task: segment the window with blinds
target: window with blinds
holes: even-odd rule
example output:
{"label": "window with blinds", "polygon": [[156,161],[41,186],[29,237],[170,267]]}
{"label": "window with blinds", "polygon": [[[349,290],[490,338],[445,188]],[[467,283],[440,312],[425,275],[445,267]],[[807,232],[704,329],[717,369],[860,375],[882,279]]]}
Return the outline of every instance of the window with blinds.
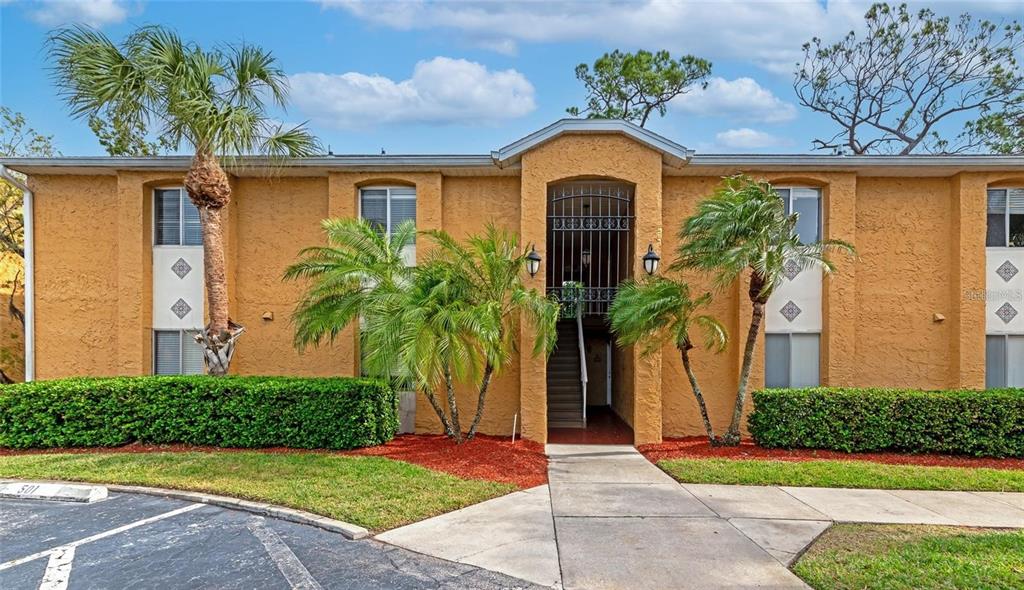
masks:
{"label": "window with blinds", "polygon": [[1024,247],[1024,188],[1006,188],[1004,189],[989,189],[987,193],[988,200],[987,211],[987,224],[986,247]]}
{"label": "window with blinds", "polygon": [[157,375],[192,375],[205,373],[202,346],[194,341],[194,331],[171,330],[154,330],[153,337],[153,372]]}
{"label": "window with blinds", "polygon": [[776,188],[776,191],[785,203],[785,207],[787,215],[798,214],[796,230],[801,242],[807,244],[816,242],[821,239],[821,190],[814,188]]}
{"label": "window with blinds", "polygon": [[411,220],[414,224],[416,220],[416,192],[414,187],[368,187],[360,190],[360,215],[388,237],[401,223]]}
{"label": "window with blinds", "polygon": [[814,387],[820,385],[820,335],[816,333],[768,333],[765,339],[765,386],[769,388]]}
{"label": "window with blinds", "polygon": [[202,236],[199,212],[183,188],[174,188],[172,189],[154,189],[153,207],[154,211],[154,245],[181,245],[198,246],[202,245]]}
{"label": "window with blinds", "polygon": [[1024,387],[1024,335],[987,335],[986,340],[986,388]]}

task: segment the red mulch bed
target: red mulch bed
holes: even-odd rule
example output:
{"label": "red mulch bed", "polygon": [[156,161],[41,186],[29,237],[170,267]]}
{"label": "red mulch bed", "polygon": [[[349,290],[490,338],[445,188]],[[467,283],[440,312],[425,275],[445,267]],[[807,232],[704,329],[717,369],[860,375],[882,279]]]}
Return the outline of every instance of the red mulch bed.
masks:
{"label": "red mulch bed", "polygon": [[531,441],[517,440],[513,445],[507,437],[493,437],[479,434],[471,441],[456,446],[444,435],[402,435],[383,445],[350,451],[345,454],[381,456],[412,463],[465,478],[483,479],[514,484],[521,488],[529,488],[547,483],[547,459],[542,445]]}
{"label": "red mulch bed", "polygon": [[900,465],[1009,469],[1024,469],[1024,458],[984,458],[931,454],[904,454],[891,452],[869,453],[846,453],[837,451],[806,449],[767,449],[748,441],[737,447],[712,447],[704,437],[688,437],[679,439],[666,439],[662,444],[646,445],[638,448],[652,463],[663,459],[686,458],[767,459],[786,461],[830,460],[861,461]]}
{"label": "red mulch bed", "polygon": [[42,449],[22,450],[0,448],[0,456],[9,455],[69,453],[139,453],[162,452],[232,452],[255,451],[271,453],[306,453],[311,452],[353,455],[379,456],[416,464],[463,478],[481,479],[509,483],[525,489],[547,483],[547,459],[542,445],[531,441],[518,440],[513,444],[506,438],[477,435],[473,441],[457,445],[442,435],[401,435],[385,445],[343,452],[324,450],[315,451],[280,447],[254,449],[226,448],[178,444],[160,445],[133,443],[119,447]]}

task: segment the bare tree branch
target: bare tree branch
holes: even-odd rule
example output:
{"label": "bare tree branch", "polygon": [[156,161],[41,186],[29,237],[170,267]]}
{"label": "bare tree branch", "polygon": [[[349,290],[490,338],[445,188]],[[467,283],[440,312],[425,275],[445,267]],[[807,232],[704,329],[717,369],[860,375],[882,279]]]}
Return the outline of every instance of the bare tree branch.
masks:
{"label": "bare tree branch", "polygon": [[[1024,33],[1019,22],[999,23],[974,19],[967,13],[954,20],[937,16],[928,8],[912,13],[905,5],[894,6],[882,3],[873,5],[865,15],[866,30],[861,39],[853,31],[831,45],[816,37],[804,45],[804,60],[795,73],[794,89],[801,105],[827,116],[839,127],[834,136],[812,140],[815,148],[856,154],[873,153],[959,153],[983,146],[997,124],[979,125],[974,121],[962,122],[965,117],[995,117],[1024,108],[1024,78],[1016,58],[1024,46]],[[963,128],[959,131],[949,129],[959,123]],[[942,136],[949,133],[959,133],[950,139]]]}

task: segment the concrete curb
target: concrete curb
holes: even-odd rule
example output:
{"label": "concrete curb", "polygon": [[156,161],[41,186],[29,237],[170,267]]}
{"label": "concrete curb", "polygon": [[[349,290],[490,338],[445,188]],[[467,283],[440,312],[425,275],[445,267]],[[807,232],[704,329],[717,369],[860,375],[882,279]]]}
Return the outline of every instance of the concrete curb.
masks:
{"label": "concrete curb", "polygon": [[[370,533],[366,528],[304,511],[261,502],[251,501],[201,492],[194,492],[170,489],[138,486],[102,484],[111,492],[133,493],[164,497],[217,506],[229,509],[238,510],[316,527],[332,532],[339,533],[349,539],[356,540],[368,537]],[[76,482],[47,482],[52,483],[88,485],[98,485]],[[19,480],[5,479],[6,482],[28,483],[30,480]]]}
{"label": "concrete curb", "polygon": [[87,485],[71,484],[62,482],[54,483],[8,481],[0,481],[0,498],[55,501],[83,503],[91,503],[104,500],[108,495],[107,487],[100,485]]}

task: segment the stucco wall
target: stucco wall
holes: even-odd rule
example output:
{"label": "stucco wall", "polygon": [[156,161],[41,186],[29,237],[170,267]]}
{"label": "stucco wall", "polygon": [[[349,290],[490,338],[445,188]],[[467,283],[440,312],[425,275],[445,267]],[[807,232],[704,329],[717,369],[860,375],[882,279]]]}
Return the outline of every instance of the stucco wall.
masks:
{"label": "stucco wall", "polygon": [[[607,178],[634,184],[634,253],[643,252],[650,242],[659,252],[662,247],[662,155],[650,148],[623,136],[606,134],[560,136],[522,155],[520,230],[526,241],[535,243],[542,257],[546,256],[546,209],[548,185],[560,181],[581,178]],[[662,429],[661,372],[661,353],[640,359],[638,351],[632,351],[632,361],[617,364],[627,372],[632,393],[629,405],[616,405],[634,428],[637,444],[660,442]],[[546,369],[542,363],[523,362],[520,373],[524,437],[543,442],[547,438],[546,391]],[[545,273],[543,268],[532,282],[538,288],[545,287]],[[636,256],[634,274],[643,272],[640,260]],[[532,335],[524,326],[522,338],[527,341]]]}
{"label": "stucco wall", "polygon": [[117,374],[118,309],[117,305],[118,271],[118,237],[112,217],[117,210],[117,178],[112,176],[32,176],[29,183],[35,194],[36,336],[36,378],[46,379],[80,375],[97,376]]}
{"label": "stucco wall", "polygon": [[[326,216],[356,216],[358,188],[368,184],[415,184],[419,229],[442,227],[460,239],[482,229],[487,220],[517,233],[545,257],[547,187],[551,183],[574,178],[603,177],[631,183],[636,187],[635,274],[641,273],[639,257],[651,242],[668,265],[678,244],[678,226],[720,182],[719,176],[663,176],[661,155],[626,138],[612,135],[565,135],[523,154],[521,176],[444,176],[439,172],[386,173],[334,172],[317,178],[234,178],[235,196],[227,217],[227,258],[232,317],[249,329],[240,342],[234,370],[243,374],[349,375],[358,373],[358,349],[351,329],[334,346],[298,354],[291,345],[292,328],[288,320],[303,285],[283,282],[280,276],[302,247],[324,242],[318,223]],[[810,185],[822,188],[825,235],[853,242],[859,251],[856,260],[838,256],[839,273],[825,280],[822,344],[822,384],[933,387],[981,387],[984,382],[984,302],[962,297],[965,290],[984,289],[984,190],[990,183],[1024,183],[1019,174],[965,173],[946,178],[859,177],[852,172],[808,173],[797,176],[747,171],[777,183]],[[123,173],[118,176],[31,176],[36,198],[37,376],[142,374],[150,371],[151,251],[149,188],[176,180],[172,174]],[[701,422],[676,350],[669,346],[652,359],[639,359],[636,351],[616,350],[614,408],[636,428],[638,442],[656,442],[660,437],[700,434]],[[709,311],[726,325],[732,340],[721,355],[697,349],[692,356],[716,427],[722,430],[730,417],[750,307],[744,288],[737,286],[716,293]],[[524,436],[546,440],[546,374],[544,362],[523,353],[493,382],[481,431],[508,435],[517,412]],[[458,391],[464,426],[468,426],[475,408],[475,389],[467,384]],[[438,431],[437,419],[421,398],[415,422],[420,431]],[[750,387],[763,384],[763,339],[759,340]],[[708,276],[690,275],[695,295],[711,288]],[[543,270],[527,284],[542,290],[546,282]],[[520,339],[529,343],[533,333],[522,325]],[[422,239],[416,249],[421,261],[428,249]],[[603,385],[603,374],[591,383]]]}
{"label": "stucco wall", "polygon": [[[980,387],[984,380],[984,332],[976,302],[961,302],[961,285],[983,285],[984,227],[984,188],[996,177],[983,175],[962,189],[949,178],[915,178],[857,177],[851,173],[813,173],[796,176],[750,171],[752,176],[780,183],[822,188],[825,236],[854,243],[859,256],[832,255],[838,272],[825,280],[821,383],[829,385],[936,387],[961,386]],[[715,293],[709,312],[725,324],[731,339],[728,352],[718,355],[702,350],[694,351],[694,362],[716,429],[725,426],[731,413],[743,343],[750,314],[745,290],[730,289]],[[665,349],[663,358],[662,391],[665,436],[693,435],[701,432],[700,418],[675,349]],[[665,251],[662,258],[667,262],[677,245],[676,231],[700,199],[710,195],[721,179],[715,177],[665,177],[664,186]],[[763,336],[758,343],[751,378],[751,389],[763,384]],[[688,279],[698,294],[710,289],[708,278],[689,274]],[[965,236],[962,248],[950,242],[959,230]],[[962,280],[954,280],[962,263],[966,269]],[[958,307],[964,307],[964,321],[959,321]],[[968,357],[954,364],[956,353]],[[946,321],[936,321],[935,314],[946,317]]]}
{"label": "stucco wall", "polygon": [[949,322],[936,323],[932,318],[935,313],[949,314],[951,266],[949,245],[950,231],[949,181],[945,179],[897,179],[863,178],[857,184],[857,278],[856,383],[865,386],[905,386],[939,388],[946,386],[951,332]]}
{"label": "stucco wall", "polygon": [[[282,280],[285,268],[296,261],[301,248],[322,244],[325,239],[319,223],[328,216],[328,182],[326,178],[285,178],[276,179],[240,178],[235,181],[234,215],[229,221],[235,231],[236,249],[234,256],[234,304],[231,318],[247,328],[239,342],[232,368],[238,374],[325,376],[340,374],[342,366],[338,348],[327,345],[307,349],[301,354],[293,345],[293,326],[290,319],[296,303],[305,289],[306,283]],[[272,314],[273,320],[262,320],[265,313]]]}
{"label": "stucco wall", "polygon": [[492,223],[497,227],[518,234],[520,210],[520,179],[516,176],[472,177],[449,176],[444,178],[442,192],[442,208],[444,229],[460,240],[471,234],[482,232],[486,223]]}
{"label": "stucco wall", "polygon": [[[721,429],[727,425],[731,416],[746,325],[740,329],[738,318],[740,306],[749,306],[744,290],[742,298],[737,297],[737,288],[714,291],[709,276],[692,272],[680,275],[690,282],[693,296],[709,292],[713,293],[712,303],[705,311],[724,324],[730,336],[729,348],[721,353],[710,352],[701,348],[691,351],[691,359],[708,406],[708,411],[716,428]],[[703,425],[678,352],[674,346],[666,346],[662,358],[663,367],[661,380],[664,436],[683,436],[703,433]],[[684,220],[695,212],[697,204],[712,193],[720,181],[717,177],[668,177],[664,179],[663,209],[664,233],[662,256],[662,272],[667,272],[667,267],[675,257],[674,253],[679,245],[678,232]]]}

